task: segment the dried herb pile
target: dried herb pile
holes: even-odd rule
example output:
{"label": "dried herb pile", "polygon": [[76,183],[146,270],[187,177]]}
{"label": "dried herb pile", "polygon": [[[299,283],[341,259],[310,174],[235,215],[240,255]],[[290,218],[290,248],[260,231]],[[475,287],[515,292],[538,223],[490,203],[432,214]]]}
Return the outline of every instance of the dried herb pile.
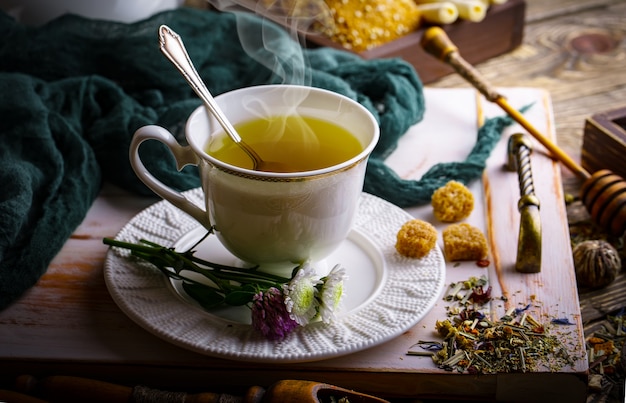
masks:
{"label": "dried herb pile", "polygon": [[436,322],[435,331],[442,337],[444,341],[420,341],[407,353],[411,355],[431,355],[433,360],[440,368],[450,371],[465,372],[475,374],[485,374],[536,371],[541,370],[558,371],[567,366],[571,366],[579,358],[571,355],[566,345],[568,332],[560,326],[574,325],[567,318],[553,319],[548,323],[542,323],[529,312],[531,303],[524,307],[510,309],[498,320],[490,320],[480,309],[492,300],[491,289],[485,277],[477,278],[473,277],[466,281],[451,284],[444,299],[452,304],[447,307],[448,319]]}
{"label": "dried herb pile", "polygon": [[[586,339],[586,343],[589,365],[589,380],[588,385],[592,396],[605,401],[614,401],[606,399],[613,398],[623,402],[624,394],[624,380],[626,376],[626,371],[624,359],[626,339],[626,312],[622,310],[615,315],[608,315],[602,323],[601,329],[596,331]],[[600,401],[593,398],[591,401]]]}

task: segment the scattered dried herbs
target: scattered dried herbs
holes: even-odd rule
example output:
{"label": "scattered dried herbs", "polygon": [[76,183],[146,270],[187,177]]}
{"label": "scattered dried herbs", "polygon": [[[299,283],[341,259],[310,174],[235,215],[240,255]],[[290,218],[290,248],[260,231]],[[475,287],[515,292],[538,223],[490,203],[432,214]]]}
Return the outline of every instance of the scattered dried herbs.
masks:
{"label": "scattered dried herbs", "polygon": [[[433,355],[433,360],[439,367],[450,371],[467,372],[477,374],[499,373],[536,371],[542,367],[546,367],[552,371],[556,371],[567,365],[573,365],[573,360],[566,348],[556,336],[550,335],[542,325],[528,314],[515,321],[499,321],[493,322],[486,319],[454,323],[449,320],[437,321],[436,330],[444,339],[438,352]],[[520,323],[524,317],[526,324]]]}
{"label": "scattered dried herbs", "polygon": [[454,283],[450,285],[443,299],[451,303],[447,308],[448,319],[437,321],[435,327],[437,334],[442,337],[442,341],[419,341],[409,350],[408,355],[431,356],[435,364],[444,370],[480,374],[484,374],[537,371],[541,369],[557,371],[566,366],[571,366],[578,358],[570,355],[568,349],[556,335],[549,332],[552,327],[574,324],[567,318],[554,319],[548,324],[541,323],[529,311],[531,303],[522,307],[509,309],[499,320],[490,320],[480,309],[493,299],[486,277],[472,277],[465,281]]}

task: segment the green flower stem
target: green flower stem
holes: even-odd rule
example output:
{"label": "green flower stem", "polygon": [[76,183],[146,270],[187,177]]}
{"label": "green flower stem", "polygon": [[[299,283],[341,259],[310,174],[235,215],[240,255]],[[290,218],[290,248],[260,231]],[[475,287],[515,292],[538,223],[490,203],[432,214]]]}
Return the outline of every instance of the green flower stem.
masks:
{"label": "green flower stem", "polygon": [[[229,279],[240,281],[242,277],[241,275],[254,281],[260,280],[265,282],[270,285],[278,283],[286,283],[291,279],[269,273],[261,272],[257,270],[258,266],[247,268],[243,268],[218,264],[204,260],[193,255],[194,252],[190,250],[185,252],[173,252],[171,248],[167,250],[177,254],[182,259],[186,261],[190,266],[194,263],[209,267],[224,274],[229,273],[238,273]],[[158,248],[165,248],[158,244],[145,240],[141,240],[142,243]],[[199,270],[205,270],[194,265]],[[127,244],[119,241],[114,242]],[[225,279],[229,277],[224,276]]]}
{"label": "green flower stem", "polygon": [[[253,284],[265,288],[289,282],[290,278],[275,275],[258,271],[257,267],[243,268],[223,265],[207,261],[193,256],[194,251],[177,252],[172,248],[168,248],[146,240],[140,240],[140,243],[131,243],[104,237],[103,243],[112,246],[130,250],[133,255],[148,261],[153,264],[170,277],[174,273],[166,267],[173,267],[177,278],[197,283],[180,275],[181,270],[187,270],[195,272],[204,276],[216,284],[219,291],[225,293],[235,290],[240,289],[242,284]],[[233,285],[234,281],[240,285]]]}
{"label": "green flower stem", "polygon": [[[118,247],[130,250],[132,255],[145,260],[155,265],[161,271],[170,277],[199,284],[199,282],[190,279],[180,274],[181,271],[186,269],[192,271],[197,272],[212,281],[216,286],[218,291],[225,293],[231,289],[230,284],[216,276],[209,270],[203,270],[184,256],[184,254],[176,252],[172,249],[164,247],[154,243],[142,240],[137,244],[120,241],[108,238],[104,238],[103,243],[111,246]],[[173,268],[176,275],[174,276],[171,270],[166,269],[169,267]]]}
{"label": "green flower stem", "polygon": [[242,268],[238,267],[221,265],[204,260],[191,255],[192,252],[185,252],[190,254],[190,260],[196,263],[211,267],[218,271],[225,273],[236,273],[238,279],[241,274],[253,280],[263,280],[267,282],[278,283],[286,283],[291,279],[269,273],[258,271],[258,266],[247,268]]}

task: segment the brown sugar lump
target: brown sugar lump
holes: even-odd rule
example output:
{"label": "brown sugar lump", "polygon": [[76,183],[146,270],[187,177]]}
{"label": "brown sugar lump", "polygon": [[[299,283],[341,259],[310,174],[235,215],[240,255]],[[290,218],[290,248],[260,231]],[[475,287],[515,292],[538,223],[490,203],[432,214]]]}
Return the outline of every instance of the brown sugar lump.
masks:
{"label": "brown sugar lump", "polygon": [[421,258],[425,256],[435,247],[437,239],[437,231],[434,226],[427,222],[418,219],[414,219],[405,223],[400,229],[397,234],[396,249],[401,255],[412,258]]}
{"label": "brown sugar lump", "polygon": [[442,233],[444,246],[444,253],[449,261],[481,260],[487,258],[487,243],[484,235],[481,230],[466,223],[452,224],[445,228]]}
{"label": "brown sugar lump", "polygon": [[466,218],[470,215],[474,207],[474,198],[472,193],[466,186],[459,182],[455,181],[449,181],[448,183],[434,192],[431,199],[431,203],[435,217],[442,222],[457,222]]}

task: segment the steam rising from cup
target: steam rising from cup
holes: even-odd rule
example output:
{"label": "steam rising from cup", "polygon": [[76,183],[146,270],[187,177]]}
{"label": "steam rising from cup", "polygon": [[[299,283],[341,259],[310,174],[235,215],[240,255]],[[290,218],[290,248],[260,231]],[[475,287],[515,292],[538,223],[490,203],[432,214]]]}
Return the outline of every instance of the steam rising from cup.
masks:
{"label": "steam rising from cup", "polygon": [[[287,36],[284,29],[274,24],[259,23],[258,17],[254,17],[251,13],[242,12],[238,1],[224,0],[209,0],[209,3],[222,12],[232,12],[236,19],[237,34],[242,48],[248,56],[272,72],[274,79],[282,84],[311,86],[311,70],[301,45],[299,33],[306,32],[315,23],[332,21],[329,9],[323,0],[311,1],[306,1],[306,7],[298,6],[297,2],[281,0],[263,0],[253,3],[257,15],[267,16],[290,30]],[[286,104],[293,105],[293,111],[270,111],[262,104],[260,99],[242,99],[242,107],[249,111],[251,116],[263,117],[272,116],[293,116],[301,99],[290,99]],[[313,129],[300,119],[303,142],[309,149],[317,146]],[[277,136],[272,136],[271,140],[278,140]],[[288,36],[292,40],[285,40]],[[287,95],[297,95],[293,93]]]}
{"label": "steam rising from cup", "polygon": [[[310,69],[307,69],[308,63],[302,50],[303,41],[301,33],[310,31],[311,26],[316,23],[325,25],[334,24],[330,11],[324,0],[301,2],[291,0],[262,0],[258,1],[226,0],[208,0],[209,4],[223,12],[232,12],[236,19],[237,34],[242,47],[248,56],[273,72],[280,80],[282,84],[311,85]],[[269,20],[279,23],[280,26],[273,24],[259,24],[258,16],[265,16]],[[241,6],[254,7],[257,19],[250,13],[241,11]],[[292,41],[285,41],[285,28]]]}

